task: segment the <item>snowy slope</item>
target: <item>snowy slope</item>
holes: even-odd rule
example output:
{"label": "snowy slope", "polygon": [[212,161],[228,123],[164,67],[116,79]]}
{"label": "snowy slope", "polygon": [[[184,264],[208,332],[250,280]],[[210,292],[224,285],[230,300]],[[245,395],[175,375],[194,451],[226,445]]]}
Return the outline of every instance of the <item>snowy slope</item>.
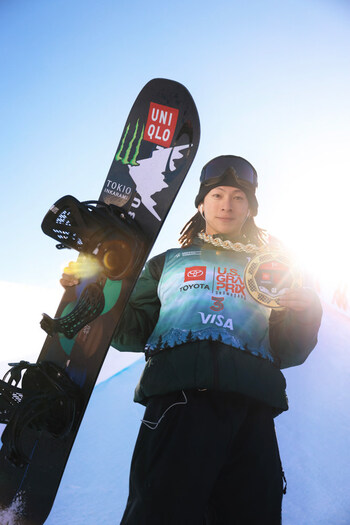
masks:
{"label": "snowy slope", "polygon": [[350,421],[350,319],[328,306],[324,306],[324,316],[317,347],[302,366],[286,370],[287,390],[290,403],[290,410],[276,419],[276,425],[282,459],[288,482],[288,491],[284,501],[284,525],[350,525],[350,505],[349,492],[350,486],[349,451]]}
{"label": "snowy slope", "polygon": [[[318,346],[303,366],[285,371],[288,387],[290,410],[276,419],[276,426],[284,469],[288,480],[288,492],[284,499],[283,516],[283,525],[350,525],[350,514],[349,489],[350,485],[349,452],[350,417],[349,413],[350,399],[350,351],[348,343],[350,339],[350,319],[326,305]],[[60,525],[65,522],[73,525],[118,524],[120,520],[127,496],[129,467],[133,448],[144,408],[132,402],[133,391],[143,367],[142,359],[96,387],[64,475],[51,515],[47,521],[47,525]]]}
{"label": "snowy slope", "polygon": [[89,404],[75,444],[70,456],[53,509],[47,521],[47,525],[94,525],[98,523],[111,524],[119,523],[128,493],[128,476],[131,457],[144,407],[133,402],[133,391],[143,368],[144,360],[142,359],[96,387]]}

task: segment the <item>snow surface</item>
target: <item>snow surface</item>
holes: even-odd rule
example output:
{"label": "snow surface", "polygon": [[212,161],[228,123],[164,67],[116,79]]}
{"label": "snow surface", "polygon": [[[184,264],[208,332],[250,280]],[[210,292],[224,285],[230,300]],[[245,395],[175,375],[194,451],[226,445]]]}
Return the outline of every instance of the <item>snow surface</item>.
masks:
{"label": "snow surface", "polygon": [[[350,351],[348,343],[350,336],[350,319],[326,304],[318,345],[304,365],[283,371],[287,379],[290,410],[275,419],[283,466],[287,477],[288,488],[283,505],[283,525],[350,525],[350,502],[349,498],[350,478],[349,461],[350,407]],[[97,523],[116,524],[120,522],[127,498],[130,461],[144,408],[133,402],[133,391],[145,363],[142,358],[96,386],[70,457],[51,513],[46,525],[93,525]]]}
{"label": "snow surface", "polygon": [[291,409],[276,419],[276,426],[283,466],[288,480],[288,489],[283,508],[284,518],[283,525],[350,525],[350,502],[349,495],[350,483],[349,454],[350,418],[350,318],[324,304],[324,315],[317,346],[306,362],[302,366],[289,369],[284,371],[287,381],[287,390]]}

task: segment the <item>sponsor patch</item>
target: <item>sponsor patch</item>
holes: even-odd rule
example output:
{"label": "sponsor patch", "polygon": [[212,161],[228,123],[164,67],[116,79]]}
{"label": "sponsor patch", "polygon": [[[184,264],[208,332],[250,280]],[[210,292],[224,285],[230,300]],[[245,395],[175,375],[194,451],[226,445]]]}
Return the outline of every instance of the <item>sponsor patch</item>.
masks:
{"label": "sponsor patch", "polygon": [[206,278],[206,266],[195,266],[187,268],[185,270],[184,282],[192,281],[205,280]]}
{"label": "sponsor patch", "polygon": [[245,297],[245,286],[242,278],[239,274],[237,270],[233,268],[226,268],[218,267],[216,274],[216,294],[223,294],[228,293],[235,294],[239,294],[243,297]]}
{"label": "sponsor patch", "polygon": [[143,138],[148,141],[164,147],[169,147],[171,143],[175,130],[179,112],[180,110],[151,102],[145,130]]}

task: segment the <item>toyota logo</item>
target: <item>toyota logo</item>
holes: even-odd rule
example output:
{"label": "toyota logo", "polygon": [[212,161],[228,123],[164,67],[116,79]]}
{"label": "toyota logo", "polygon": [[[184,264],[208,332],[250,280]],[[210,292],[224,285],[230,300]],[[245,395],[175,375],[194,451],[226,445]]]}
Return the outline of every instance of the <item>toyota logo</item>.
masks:
{"label": "toyota logo", "polygon": [[190,269],[187,273],[187,275],[191,277],[191,278],[195,278],[203,276],[204,273],[203,270],[195,269],[191,270]]}
{"label": "toyota logo", "polygon": [[206,278],[206,267],[204,266],[193,266],[185,269],[185,273],[184,282],[190,281],[203,280],[203,282]]}

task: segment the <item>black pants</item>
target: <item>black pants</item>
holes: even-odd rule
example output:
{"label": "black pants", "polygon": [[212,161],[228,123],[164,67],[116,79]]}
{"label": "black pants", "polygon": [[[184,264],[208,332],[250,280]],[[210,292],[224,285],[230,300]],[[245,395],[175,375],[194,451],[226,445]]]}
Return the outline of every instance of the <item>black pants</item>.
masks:
{"label": "black pants", "polygon": [[203,391],[187,391],[150,399],[143,419],[149,422],[157,422],[172,403],[181,403],[170,408],[154,431],[142,423],[133,456],[130,477],[130,493],[121,525],[277,525],[281,523],[281,507],[283,486],[282,471],[271,408],[238,394]]}

